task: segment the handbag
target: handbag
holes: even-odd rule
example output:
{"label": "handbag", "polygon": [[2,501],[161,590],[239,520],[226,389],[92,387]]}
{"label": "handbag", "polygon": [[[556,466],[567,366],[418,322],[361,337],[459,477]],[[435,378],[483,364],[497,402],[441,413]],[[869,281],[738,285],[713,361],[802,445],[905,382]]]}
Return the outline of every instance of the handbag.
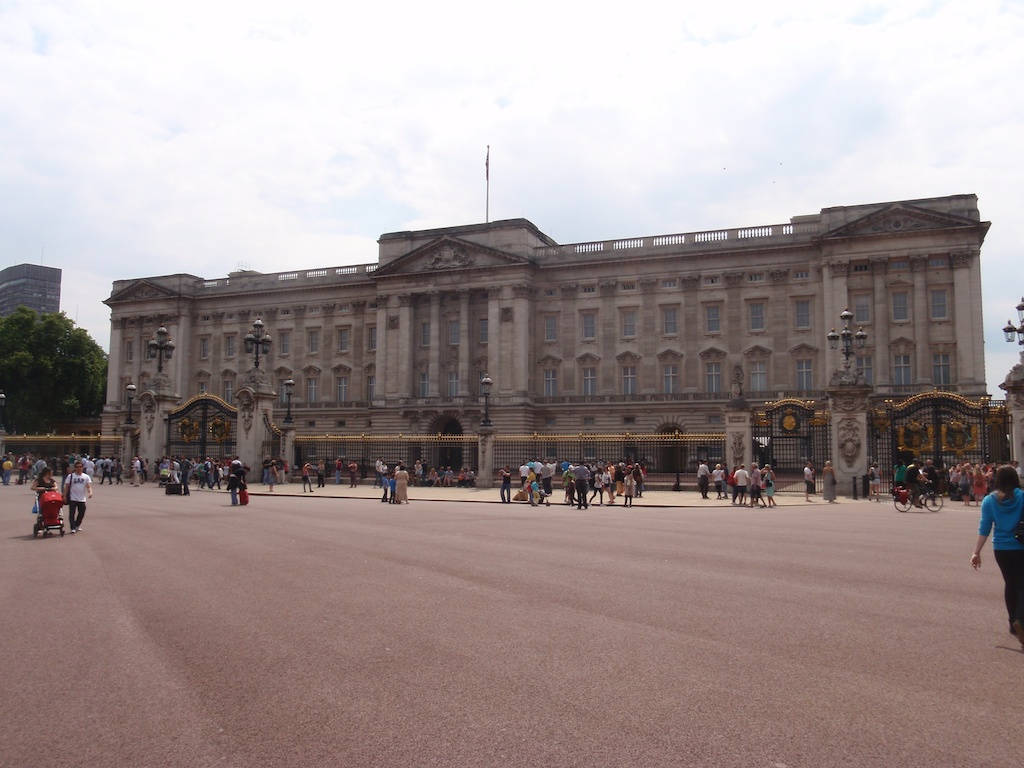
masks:
{"label": "handbag", "polygon": [[38,498],[34,501],[31,511],[33,515],[38,515],[39,513]]}

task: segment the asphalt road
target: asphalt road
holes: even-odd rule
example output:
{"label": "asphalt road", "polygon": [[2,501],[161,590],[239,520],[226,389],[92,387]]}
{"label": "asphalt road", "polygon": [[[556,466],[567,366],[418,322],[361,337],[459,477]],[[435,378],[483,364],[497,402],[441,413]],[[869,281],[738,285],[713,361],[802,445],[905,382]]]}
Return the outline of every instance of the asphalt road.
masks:
{"label": "asphalt road", "polygon": [[979,574],[968,568],[978,511],[950,505],[939,514],[897,514],[890,504],[789,505],[777,509],[604,507],[587,510],[426,501],[396,507],[371,500],[255,496],[250,507],[229,507],[225,495],[204,493],[181,499],[127,486],[97,490],[80,535],[31,540],[30,494],[17,487],[0,488],[0,682],[0,767],[57,766],[502,766],[685,766],[781,768],[836,766],[1007,766],[1020,764],[1024,655],[1007,631],[999,574],[988,549]]}

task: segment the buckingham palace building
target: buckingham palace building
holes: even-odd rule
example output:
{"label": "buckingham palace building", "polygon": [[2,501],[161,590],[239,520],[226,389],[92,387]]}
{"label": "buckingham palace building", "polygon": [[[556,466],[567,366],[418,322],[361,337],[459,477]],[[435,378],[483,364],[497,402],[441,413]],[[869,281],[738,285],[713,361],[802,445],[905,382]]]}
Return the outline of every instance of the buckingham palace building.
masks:
{"label": "buckingham palace building", "polygon": [[[975,194],[833,207],[778,223],[560,245],[525,218],[381,235],[376,259],[365,264],[267,273],[243,270],[224,276],[164,275],[116,281],[106,304],[112,309],[105,433],[116,433],[126,419],[126,385],[145,392],[161,365],[165,389],[180,403],[207,392],[232,405],[255,360],[245,341],[257,319],[270,337],[260,361],[261,374],[274,394],[273,422],[280,423],[288,412],[298,433],[473,433],[485,414],[480,384],[485,374],[493,381],[487,403],[494,428],[507,432],[721,432],[725,403],[740,397],[752,403],[821,398],[833,375],[848,362],[878,401],[937,389],[975,398],[986,394],[980,265],[981,247],[990,224],[981,220]],[[864,343],[851,354],[830,347],[828,336],[848,309]],[[175,346],[169,360],[154,360],[151,343],[160,327]]]}

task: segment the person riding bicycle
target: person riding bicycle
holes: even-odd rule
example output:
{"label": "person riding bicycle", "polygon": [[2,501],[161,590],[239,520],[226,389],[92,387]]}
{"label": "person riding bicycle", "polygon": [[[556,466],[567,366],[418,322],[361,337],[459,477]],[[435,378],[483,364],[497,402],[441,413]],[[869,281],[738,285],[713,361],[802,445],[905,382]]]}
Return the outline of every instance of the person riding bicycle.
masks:
{"label": "person riding bicycle", "polygon": [[922,481],[926,480],[915,461],[908,465],[904,479],[904,483],[910,494],[910,500],[913,505],[917,507],[923,507],[920,498],[923,490],[922,485]]}

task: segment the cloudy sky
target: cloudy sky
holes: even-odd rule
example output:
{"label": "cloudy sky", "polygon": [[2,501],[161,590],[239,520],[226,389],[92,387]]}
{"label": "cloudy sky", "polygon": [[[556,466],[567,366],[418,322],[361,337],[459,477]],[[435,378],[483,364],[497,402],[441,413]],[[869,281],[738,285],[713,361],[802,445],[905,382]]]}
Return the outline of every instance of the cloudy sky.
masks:
{"label": "cloudy sky", "polygon": [[491,145],[491,219],[525,216],[561,243],[778,222],[828,206],[962,193],[978,193],[983,218],[993,221],[983,254],[988,382],[992,390],[1017,357],[999,331],[1024,291],[1018,257],[1024,234],[1022,178],[1024,3],[989,0],[878,2],[635,2],[628,5],[526,0],[517,4],[179,0],[175,2],[0,0],[0,265],[40,261],[64,269],[62,308],[106,347],[110,329],[104,299],[114,279],[177,272],[215,278],[241,266],[267,271],[376,261],[376,239],[382,232],[480,222],[484,217],[484,152]]}

